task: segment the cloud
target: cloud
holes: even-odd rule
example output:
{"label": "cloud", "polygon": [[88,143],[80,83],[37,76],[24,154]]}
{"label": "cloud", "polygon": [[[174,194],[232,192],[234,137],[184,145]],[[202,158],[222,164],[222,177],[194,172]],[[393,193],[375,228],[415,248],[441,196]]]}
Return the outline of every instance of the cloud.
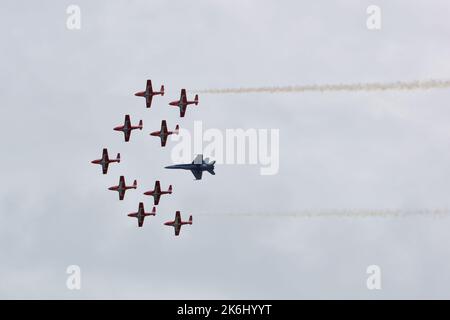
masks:
{"label": "cloud", "polygon": [[[384,23],[378,33],[366,30],[366,8],[363,3],[295,2],[280,5],[275,2],[245,1],[237,11],[234,3],[223,1],[212,6],[209,2],[151,2],[119,3],[79,1],[82,18],[81,31],[67,31],[65,4],[6,1],[0,15],[2,23],[9,27],[0,28],[3,63],[0,75],[2,164],[0,171],[2,177],[0,205],[0,297],[13,298],[447,298],[449,219],[421,215],[402,219],[281,219],[250,217],[235,219],[220,216],[220,212],[317,212],[359,208],[413,211],[422,208],[449,208],[449,199],[448,90],[371,92],[288,95],[202,95],[199,106],[188,110],[187,118],[179,119],[178,110],[167,103],[178,98],[180,88],[225,88],[317,83],[395,82],[399,79],[445,79],[450,72],[446,2],[420,3],[408,6],[380,1]],[[170,161],[170,145],[164,149],[148,133],[159,128],[162,119],[191,131],[195,120],[202,120],[206,128],[280,128],[280,174],[260,177],[258,167],[247,165],[216,165],[216,174],[196,183],[188,173],[163,170]],[[147,220],[141,230],[126,214],[135,210],[139,201],[148,202],[141,193],[152,188],[155,180],[174,185],[174,194],[161,200],[157,216]],[[150,111],[133,93],[144,88],[146,78],[165,85],[166,95],[155,101]],[[122,123],[124,114],[144,121],[143,132],[134,132],[129,144],[111,128]],[[105,176],[89,161],[98,158],[104,146],[113,154],[120,152],[123,160]],[[194,215],[194,224],[182,230],[180,239],[163,222],[172,219],[176,210]],[[374,293],[365,288],[367,265],[380,264],[383,276],[383,291]],[[117,183],[119,175],[138,180],[138,190],[130,190],[122,202],[106,188]],[[82,271],[82,291],[76,292],[65,288],[67,265],[78,264]]]}

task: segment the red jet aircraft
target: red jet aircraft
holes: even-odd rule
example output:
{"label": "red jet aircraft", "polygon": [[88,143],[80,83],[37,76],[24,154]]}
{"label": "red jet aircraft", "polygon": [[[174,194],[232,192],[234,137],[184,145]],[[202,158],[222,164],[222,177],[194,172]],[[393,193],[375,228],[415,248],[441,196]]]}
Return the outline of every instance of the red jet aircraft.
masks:
{"label": "red jet aircraft", "polygon": [[172,226],[176,229],[174,229],[175,233],[175,236],[178,236],[180,232],[181,226],[187,224],[192,225],[192,214],[189,218],[189,221],[182,221],[181,218],[180,211],[176,211],[175,218],[175,220],[173,221],[169,221],[163,224],[168,226]]}
{"label": "red jet aircraft", "polygon": [[156,214],[156,209],[157,208],[153,207],[152,212],[148,213],[145,212],[144,208],[144,204],[141,202],[140,201],[138,211],[133,213],[128,214],[129,217],[136,217],[138,220],[138,227],[142,227],[144,222],[145,217],[150,216],[155,216]]}
{"label": "red jet aircraft", "polygon": [[187,106],[191,104],[199,105],[198,104],[198,95],[195,95],[194,101],[189,101],[187,100],[186,91],[185,89],[181,89],[181,92],[180,99],[177,101],[170,102],[169,105],[179,107],[180,111],[180,117],[184,117],[186,110]]}
{"label": "red jet aircraft", "polygon": [[148,191],[143,194],[146,195],[153,196],[154,198],[154,205],[158,205],[159,204],[160,196],[166,194],[172,194],[172,185],[170,185],[167,191],[161,191],[160,182],[161,181],[156,181],[155,183],[154,190]]}
{"label": "red jet aircraft", "polygon": [[103,158],[91,161],[91,163],[95,164],[99,164],[102,166],[102,170],[103,174],[107,174],[109,163],[113,163],[115,162],[120,163],[120,153],[117,154],[117,158],[115,159],[109,159],[108,154],[108,152],[106,148],[103,149],[102,157]]}
{"label": "red jet aircraft", "polygon": [[158,92],[153,91],[152,87],[152,83],[151,80],[147,80],[146,89],[147,90],[135,93],[135,96],[139,96],[147,98],[146,99],[146,107],[149,108],[151,107],[152,99],[154,95],[159,95],[164,96],[164,85],[162,85],[160,91]]}
{"label": "red jet aircraft", "polygon": [[114,191],[118,191],[119,193],[119,200],[123,200],[125,193],[126,190],[131,189],[136,189],[137,187],[137,182],[135,179],[132,186],[126,186],[124,176],[120,176],[119,183],[119,185],[117,186],[113,186],[107,189]]}
{"label": "red jet aircraft", "polygon": [[143,122],[144,121],[140,120],[138,126],[132,126],[131,124],[130,117],[129,115],[125,115],[125,118],[124,125],[115,127],[113,130],[117,131],[121,131],[124,133],[125,141],[126,142],[128,142],[130,138],[131,131],[135,129],[139,129],[142,130],[143,126]]}
{"label": "red jet aircraft", "polygon": [[166,145],[167,137],[172,134],[178,134],[179,130],[179,125],[176,125],[176,127],[174,131],[168,131],[167,126],[166,120],[162,120],[161,125],[161,130],[150,133],[150,135],[160,137],[161,141],[161,146],[163,147]]}

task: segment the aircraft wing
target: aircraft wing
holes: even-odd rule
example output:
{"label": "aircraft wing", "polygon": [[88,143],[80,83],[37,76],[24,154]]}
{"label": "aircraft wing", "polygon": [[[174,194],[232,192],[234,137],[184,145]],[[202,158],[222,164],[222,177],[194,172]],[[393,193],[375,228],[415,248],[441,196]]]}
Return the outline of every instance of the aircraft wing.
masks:
{"label": "aircraft wing", "polygon": [[142,202],[139,203],[138,211],[143,215],[145,211],[144,208],[144,206]]}
{"label": "aircraft wing", "polygon": [[152,83],[151,80],[147,80],[146,88],[146,92],[149,93],[153,93],[152,87]]}
{"label": "aircraft wing", "polygon": [[119,200],[123,200],[124,198],[125,193],[125,189],[120,189],[118,190],[119,194]]}
{"label": "aircraft wing", "polygon": [[103,162],[102,165],[102,170],[103,174],[107,174],[109,163],[110,162]]}
{"label": "aircraft wing", "polygon": [[186,110],[187,106],[184,104],[180,106],[180,117],[184,117],[185,115]]}
{"label": "aircraft wing", "polygon": [[175,222],[174,226],[175,236],[178,236],[180,232],[181,226],[181,215],[179,211],[176,211],[175,218]]}
{"label": "aircraft wing", "polygon": [[167,132],[167,125],[166,120],[162,120],[161,125],[161,132],[165,132],[163,133]]}
{"label": "aircraft wing", "polygon": [[151,95],[150,95],[146,97],[146,107],[149,108],[151,107],[152,101],[153,96]]}
{"label": "aircraft wing", "polygon": [[144,217],[142,216],[138,218],[138,226],[141,227],[143,226],[144,221]]}
{"label": "aircraft wing", "polygon": [[167,138],[168,137],[167,135],[163,135],[162,137],[161,135],[161,145],[163,148],[166,144]]}
{"label": "aircraft wing", "polygon": [[158,205],[159,204],[160,196],[162,196],[158,193],[153,195],[154,199],[154,205]]}
{"label": "aircraft wing", "polygon": [[108,153],[106,148],[104,148],[102,154],[102,159],[106,161],[110,160],[109,159]]}
{"label": "aircraft wing", "polygon": [[131,125],[130,117],[127,113],[127,115],[125,115],[125,127],[130,127]]}
{"label": "aircraft wing", "polygon": [[124,133],[125,138],[125,142],[128,142],[130,138],[131,130],[125,130]]}
{"label": "aircraft wing", "polygon": [[178,236],[180,232],[181,226],[181,224],[178,224],[174,226],[175,236]]}
{"label": "aircraft wing", "polygon": [[202,178],[202,171],[200,170],[192,169],[191,171],[197,180],[201,180]]}
{"label": "aircraft wing", "polygon": [[184,89],[182,89],[181,92],[180,98],[180,102],[182,102],[182,104],[186,104],[187,102],[186,90]]}
{"label": "aircraft wing", "polygon": [[160,193],[161,189],[160,185],[160,181],[158,180],[156,181],[155,182],[154,190],[156,193]]}

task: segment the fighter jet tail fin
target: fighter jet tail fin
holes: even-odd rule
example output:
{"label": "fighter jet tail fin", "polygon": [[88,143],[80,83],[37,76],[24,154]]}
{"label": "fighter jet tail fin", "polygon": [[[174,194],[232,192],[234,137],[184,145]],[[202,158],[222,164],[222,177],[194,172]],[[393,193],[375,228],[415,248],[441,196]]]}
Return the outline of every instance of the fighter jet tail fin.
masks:
{"label": "fighter jet tail fin", "polygon": [[120,162],[120,153],[118,153],[116,158],[117,162],[121,163]]}
{"label": "fighter jet tail fin", "polygon": [[196,156],[192,163],[193,164],[202,164],[203,162],[203,156],[204,155],[200,154]]}
{"label": "fighter jet tail fin", "polygon": [[192,224],[193,221],[192,216],[193,215],[190,215],[189,220],[189,224]]}
{"label": "fighter jet tail fin", "polygon": [[170,185],[168,189],[169,194],[173,193],[172,192],[172,185]]}
{"label": "fighter jet tail fin", "polygon": [[161,96],[164,96],[164,85],[162,85],[160,90],[161,94]]}
{"label": "fighter jet tail fin", "polygon": [[136,190],[137,186],[137,180],[134,180],[133,184],[133,188],[135,188]]}
{"label": "fighter jet tail fin", "polygon": [[138,124],[140,130],[142,130],[143,126],[143,122],[141,119],[139,122],[139,126]]}
{"label": "fighter jet tail fin", "polygon": [[194,100],[194,104],[197,105],[198,105],[198,94],[196,94]]}
{"label": "fighter jet tail fin", "polygon": [[215,175],[214,168],[215,167],[210,167],[212,168],[208,168],[207,170],[211,175]]}

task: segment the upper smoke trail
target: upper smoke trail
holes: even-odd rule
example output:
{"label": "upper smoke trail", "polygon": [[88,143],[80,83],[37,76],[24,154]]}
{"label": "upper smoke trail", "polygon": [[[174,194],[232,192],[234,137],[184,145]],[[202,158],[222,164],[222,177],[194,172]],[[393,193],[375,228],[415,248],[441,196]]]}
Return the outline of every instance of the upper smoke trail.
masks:
{"label": "upper smoke trail", "polygon": [[325,84],[321,85],[317,84],[308,85],[286,86],[263,87],[245,88],[231,88],[215,89],[193,90],[193,92],[207,94],[258,93],[284,93],[315,92],[338,91],[375,91],[398,90],[403,90],[407,91],[414,90],[424,90],[440,88],[450,88],[450,80],[432,80],[416,81],[404,81],[380,83],[366,83],[344,84]]}
{"label": "upper smoke trail", "polygon": [[262,217],[285,218],[293,217],[298,218],[373,218],[377,217],[388,218],[403,218],[416,216],[433,217],[442,217],[450,215],[450,210],[446,209],[420,209],[418,210],[323,210],[309,211],[287,212],[254,212],[256,213],[244,212],[239,213],[237,212],[207,213],[198,213],[197,216],[220,217],[251,217],[258,218]]}

